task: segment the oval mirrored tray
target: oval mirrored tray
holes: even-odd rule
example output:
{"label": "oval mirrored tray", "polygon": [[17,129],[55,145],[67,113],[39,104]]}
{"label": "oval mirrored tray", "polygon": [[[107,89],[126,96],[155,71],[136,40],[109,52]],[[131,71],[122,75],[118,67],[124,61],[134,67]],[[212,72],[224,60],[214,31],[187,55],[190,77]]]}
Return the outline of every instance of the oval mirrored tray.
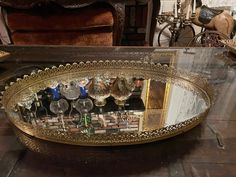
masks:
{"label": "oval mirrored tray", "polygon": [[186,131],[192,128],[200,123],[206,115],[211,105],[213,92],[210,86],[206,80],[192,73],[182,71],[178,71],[171,67],[165,65],[136,61],[97,61],[91,62],[87,62],[75,63],[57,67],[47,68],[43,71],[39,70],[23,77],[18,79],[15,83],[10,83],[3,92],[2,103],[5,109],[7,116],[14,125],[23,133],[36,138],[59,143],[75,145],[96,146],[106,146],[139,144],[156,141],[177,135]]}

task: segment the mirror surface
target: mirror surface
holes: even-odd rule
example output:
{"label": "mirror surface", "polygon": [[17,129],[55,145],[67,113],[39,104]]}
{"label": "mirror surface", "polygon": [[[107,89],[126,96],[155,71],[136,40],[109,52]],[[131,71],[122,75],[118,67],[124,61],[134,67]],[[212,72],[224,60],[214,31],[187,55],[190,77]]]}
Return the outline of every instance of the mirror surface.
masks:
{"label": "mirror surface", "polygon": [[53,88],[47,88],[27,97],[19,102],[15,107],[19,110],[16,113],[21,120],[36,127],[64,132],[81,133],[90,135],[95,134],[118,134],[122,132],[138,132],[155,130],[182,122],[197,116],[207,110],[207,105],[204,99],[198,94],[185,88],[171,83],[147,79],[127,78],[116,78],[104,79],[98,78],[94,79],[83,79],[67,83],[60,83]]}

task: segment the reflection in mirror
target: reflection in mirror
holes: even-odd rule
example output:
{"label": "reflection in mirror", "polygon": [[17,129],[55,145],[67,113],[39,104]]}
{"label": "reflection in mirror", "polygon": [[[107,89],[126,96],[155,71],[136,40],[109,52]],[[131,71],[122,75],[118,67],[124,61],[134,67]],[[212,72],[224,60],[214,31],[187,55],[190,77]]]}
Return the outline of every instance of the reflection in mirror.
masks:
{"label": "reflection in mirror", "polygon": [[[192,118],[204,112],[207,108],[207,104],[200,94],[173,83],[141,78],[109,78],[103,79],[103,85],[106,85],[106,92],[98,85],[94,84],[94,78],[90,79],[84,78],[88,80],[84,86],[84,93],[80,92],[80,87],[76,87],[76,80],[72,86],[71,83],[58,83],[58,88],[56,94],[52,91],[53,89],[49,87],[41,91],[27,99],[27,105],[24,99],[15,106],[19,111],[10,116],[18,118],[23,121],[31,124],[35,127],[65,132],[70,132],[76,134],[86,134],[90,136],[94,134],[118,134],[124,132],[130,133],[157,130],[161,128],[179,123]],[[61,107],[58,100],[63,100],[63,105],[67,105],[63,111],[55,112],[51,105]],[[102,111],[101,110],[101,105],[97,105],[97,97],[94,93],[101,97],[105,94],[103,98]],[[119,98],[122,103],[118,105]],[[72,93],[70,89],[74,85]],[[67,89],[70,97],[68,98]],[[71,99],[71,94],[74,98]],[[39,102],[42,104],[37,104]]]}

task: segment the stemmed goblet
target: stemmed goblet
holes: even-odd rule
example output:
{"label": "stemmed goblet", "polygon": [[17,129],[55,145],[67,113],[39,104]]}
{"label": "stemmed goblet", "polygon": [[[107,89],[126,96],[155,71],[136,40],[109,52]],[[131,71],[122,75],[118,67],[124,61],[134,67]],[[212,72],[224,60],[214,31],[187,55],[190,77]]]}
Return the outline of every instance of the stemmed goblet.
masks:
{"label": "stemmed goblet", "polygon": [[107,99],[110,95],[110,88],[109,84],[106,83],[105,80],[100,77],[94,77],[96,78],[92,78],[91,82],[88,85],[88,92],[89,96],[96,100],[94,102],[94,103],[99,109],[99,113],[102,114],[100,117],[98,113],[98,118],[103,122],[103,126],[106,127],[106,123],[104,117],[102,113],[103,112],[102,107],[104,107],[106,104],[106,97]]}
{"label": "stemmed goblet", "polygon": [[89,98],[84,98],[82,99],[78,99],[75,104],[75,107],[78,112],[80,112],[82,119],[83,122],[86,130],[87,130],[88,133],[91,132],[92,129],[91,124],[91,118],[88,113],[89,113],[89,111],[93,109],[93,103],[91,99]]}
{"label": "stemmed goblet", "polygon": [[117,77],[113,83],[112,82],[111,91],[111,97],[112,95],[115,99],[115,103],[119,106],[121,106],[123,107],[126,101],[132,94],[132,92],[134,88],[134,82],[132,78],[127,79],[122,77]]}
{"label": "stemmed goblet", "polygon": [[117,77],[113,83],[112,82],[111,91],[111,97],[112,95],[115,99],[115,102],[118,106],[118,111],[117,113],[118,117],[116,121],[119,126],[119,122],[118,120],[122,119],[122,108],[124,108],[125,103],[128,98],[132,95],[132,91],[133,91],[135,87],[134,83],[133,78],[127,78],[127,79],[123,77]]}
{"label": "stemmed goblet", "polygon": [[69,114],[69,118],[71,118],[71,116],[72,112],[75,107],[75,101],[78,97],[79,99],[80,93],[80,89],[77,85],[76,82],[72,81],[69,84],[65,85],[61,85],[60,87],[60,91],[63,96],[65,96],[66,99],[71,100],[72,100],[71,103],[71,108]]}
{"label": "stemmed goblet", "polygon": [[53,99],[50,104],[50,110],[55,114],[57,114],[60,119],[62,123],[63,132],[64,131],[66,131],[64,119],[64,112],[66,112],[68,110],[69,106],[68,102],[65,99],[61,98],[60,93],[60,91],[59,86],[54,87],[56,88],[51,88],[51,91],[53,96],[52,100]]}

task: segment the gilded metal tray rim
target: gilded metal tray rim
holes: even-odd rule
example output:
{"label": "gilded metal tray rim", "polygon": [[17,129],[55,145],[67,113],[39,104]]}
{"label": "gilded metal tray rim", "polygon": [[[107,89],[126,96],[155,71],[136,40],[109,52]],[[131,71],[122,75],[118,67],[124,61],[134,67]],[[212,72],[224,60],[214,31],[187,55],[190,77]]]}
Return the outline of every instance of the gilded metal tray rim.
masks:
{"label": "gilded metal tray rim", "polygon": [[209,109],[207,111],[197,116],[185,121],[181,122],[177,124],[171,125],[158,129],[150,131],[145,131],[138,133],[125,133],[104,135],[100,135],[96,134],[91,136],[84,134],[71,134],[66,132],[58,134],[59,132],[52,130],[34,127],[31,125],[10,118],[10,120],[18,129],[27,134],[33,137],[52,142],[66,144],[70,145],[91,146],[110,146],[129,145],[140,144],[152,142],[159,140],[161,140],[175,136],[187,131],[193,128],[203,121],[203,119],[206,115]]}
{"label": "gilded metal tray rim", "polygon": [[[64,133],[41,128],[36,128],[31,125],[8,116],[13,124],[19,129],[27,134],[35,137],[41,139],[54,142],[77,145],[96,146],[107,146],[122,145],[139,144],[163,139],[177,135],[192,128],[200,123],[207,114],[211,106],[214,93],[212,87],[208,84],[207,80],[193,73],[177,70],[172,67],[165,65],[151,63],[138,61],[100,61],[84,62],[62,65],[58,67],[47,68],[43,71],[40,70],[36,73],[32,73],[31,75],[27,75],[15,82],[10,83],[10,86],[6,86],[5,92],[3,92],[2,102],[6,110],[12,110],[13,106],[24,94],[19,94],[29,87],[33,93],[45,88],[51,82],[45,82],[50,79],[54,79],[60,77],[60,81],[63,75],[69,74],[71,78],[69,79],[82,78],[89,75],[94,78],[99,72],[104,71],[109,75],[109,72],[116,76],[137,76],[167,82],[171,82],[186,88],[192,91],[197,89],[200,93],[200,94],[206,102],[207,108],[204,112],[183,122],[152,131],[145,131],[138,133],[125,133],[113,135],[112,134],[106,135],[93,135],[89,137],[87,135],[75,134],[73,136],[69,133]],[[39,83],[44,83],[44,86],[39,86]],[[68,81],[68,77],[63,78]],[[78,73],[82,74],[78,77]]]}
{"label": "gilded metal tray rim", "polygon": [[[176,84],[178,80],[189,83],[195,87],[203,92],[207,98],[207,103],[211,103],[213,97],[213,93],[212,89],[208,84],[206,80],[195,74],[188,72],[180,71],[166,65],[157,64],[145,62],[137,61],[120,60],[116,61],[115,60],[109,61],[108,60],[104,61],[100,60],[101,61],[91,61],[70,64],[62,65],[58,67],[53,66],[51,69],[47,68],[46,67],[44,71],[40,70],[36,73],[32,73],[31,75],[26,75],[22,78],[18,78],[16,82],[12,82],[5,87],[5,92],[1,92],[3,96],[1,101],[3,106],[7,110],[12,109],[17,102],[23,97],[31,92],[32,94],[37,92],[42,89],[44,89],[50,85],[53,81],[57,80],[64,81],[70,79],[70,80],[87,77],[87,76],[94,77],[97,75],[98,71],[103,71],[107,73],[102,75],[108,75],[131,76],[147,78],[153,78],[161,81],[164,77],[166,82],[168,80]],[[69,74],[71,78],[67,77],[60,77],[67,74]],[[78,77],[78,72],[82,76]],[[47,79],[51,75],[51,80]],[[117,70],[122,71],[123,72],[117,72]],[[144,70],[141,73],[140,70]],[[154,76],[156,75],[158,71],[158,75]],[[95,71],[94,73],[91,71]]]}

